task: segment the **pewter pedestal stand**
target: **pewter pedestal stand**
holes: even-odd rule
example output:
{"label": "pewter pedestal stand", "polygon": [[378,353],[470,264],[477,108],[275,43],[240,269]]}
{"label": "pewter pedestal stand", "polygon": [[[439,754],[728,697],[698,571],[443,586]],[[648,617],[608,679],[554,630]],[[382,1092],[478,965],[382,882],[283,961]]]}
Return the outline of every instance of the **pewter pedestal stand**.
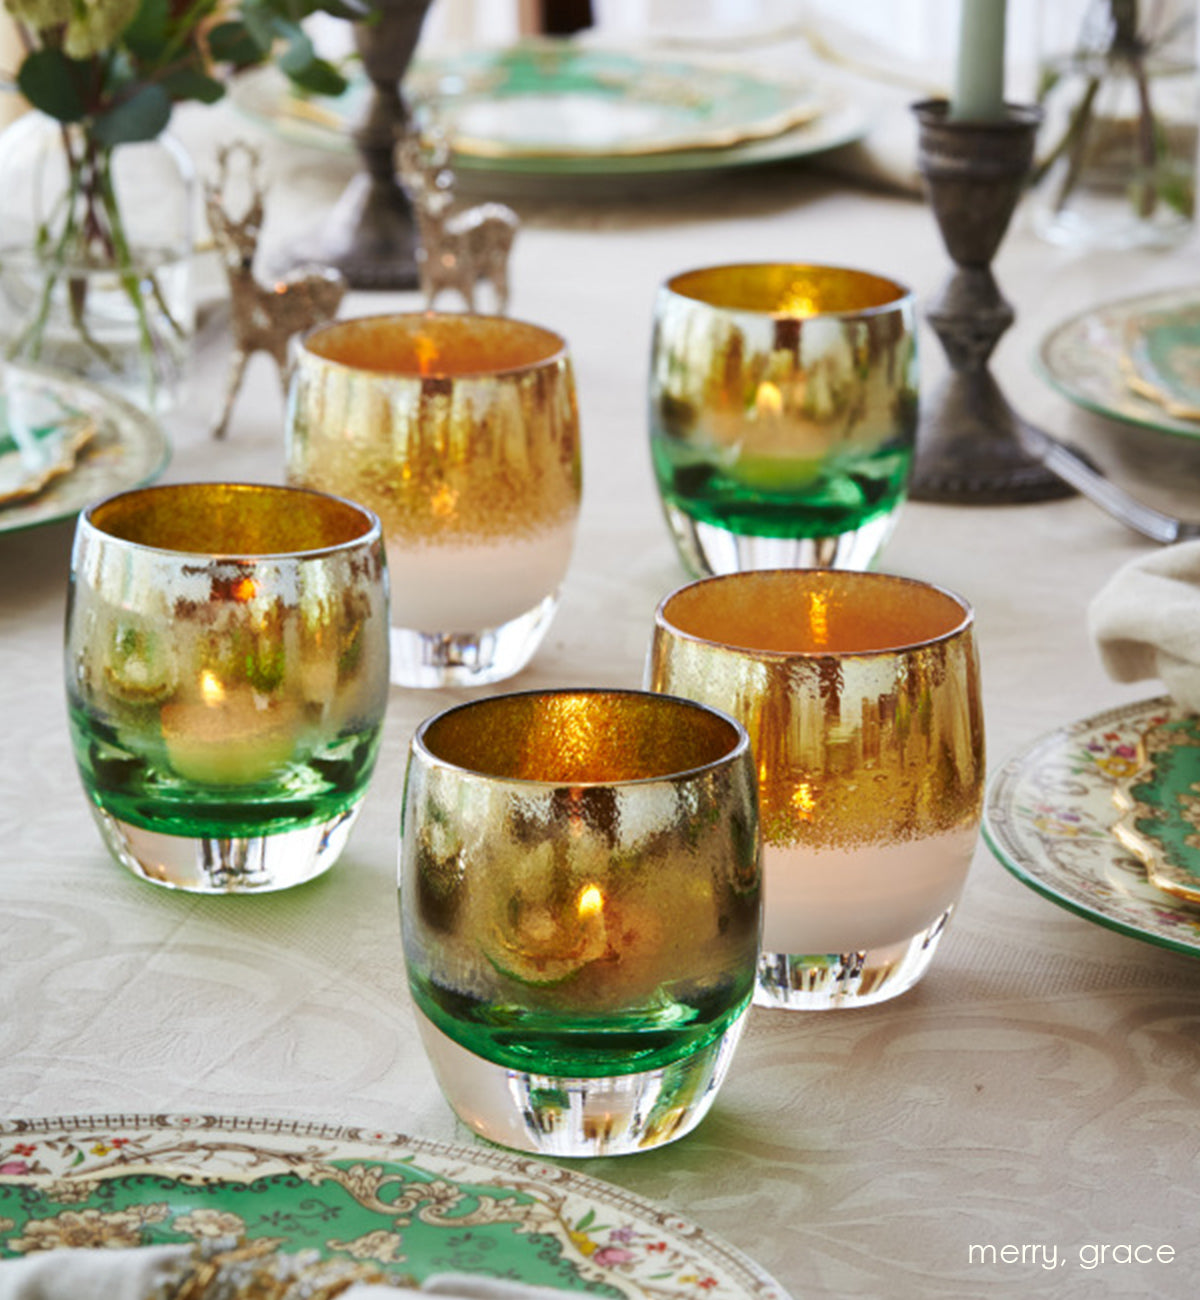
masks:
{"label": "pewter pedestal stand", "polygon": [[1040,111],[1033,107],[1007,105],[1005,118],[995,122],[950,121],[946,101],[926,101],[913,106],[919,123],[918,165],[947,250],[957,267],[949,280],[927,306],[926,316],[943,345],[952,370],[940,387],[922,401],[917,447],[909,495],[917,500],[985,504],[1037,501],[1069,495],[1072,490],[1021,445],[1021,421],[1005,399],[987,364],[995,345],[1014,319],[1014,312],[997,287],[989,265],[1008,227],[1031,164]]}
{"label": "pewter pedestal stand", "polygon": [[396,146],[407,128],[408,112],[399,86],[413,55],[430,0],[371,0],[371,7],[379,12],[374,21],[354,23],[355,44],[373,89],[365,117],[352,135],[365,169],[350,182],[315,239],[288,251],[288,262],[311,261],[339,269],[351,287],[366,289],[405,289],[417,287],[416,226],[411,203],[397,179],[394,158]]}

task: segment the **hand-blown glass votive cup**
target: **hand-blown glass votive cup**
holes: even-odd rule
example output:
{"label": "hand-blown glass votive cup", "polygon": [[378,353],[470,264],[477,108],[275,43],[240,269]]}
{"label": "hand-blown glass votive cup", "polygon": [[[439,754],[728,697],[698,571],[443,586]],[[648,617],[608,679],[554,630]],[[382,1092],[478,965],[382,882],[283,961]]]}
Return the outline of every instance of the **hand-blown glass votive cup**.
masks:
{"label": "hand-blown glass votive cup", "polygon": [[570,557],[581,494],[579,427],[572,368],[563,339],[546,329],[505,318],[426,313],[353,319],[319,327],[295,345],[288,414],[288,472],[292,482],[335,492],[370,506],[383,522],[391,576],[393,681],[408,686],[476,685],[511,677],[529,662],[551,623]]}
{"label": "hand-blown glass votive cup", "polygon": [[917,428],[917,379],[915,299],[903,285],[864,271],[828,266],[751,263],[704,268],[677,275],[660,288],[654,313],[649,402],[650,445],[664,514],[684,566],[695,576],[764,568],[805,567],[868,568],[890,534],[906,490]]}
{"label": "hand-blown glass votive cup", "polygon": [[325,871],[341,853],[375,765],[388,688],[386,568],[380,523],[369,511],[349,502],[310,491],[247,484],[199,483],[147,488],[117,495],[87,509],[76,528],[66,632],[66,682],[71,730],[78,767],[99,828],[113,855],[134,873],[158,884],[203,893],[262,892],[296,885]]}
{"label": "hand-blown glass votive cup", "polygon": [[646,676],[653,689],[694,698],[726,710],[747,725],[757,762],[764,863],[764,928],[755,1001],[774,1008],[819,1009],[881,1002],[909,989],[926,971],[965,882],[979,831],[984,777],[984,732],[972,609],[949,591],[898,576],[852,572],[787,570],[719,576],[687,585],[665,599],[658,609]]}
{"label": "hand-blown glass votive cup", "polygon": [[728,717],[694,703],[639,691],[573,691],[502,695],[448,710],[423,723],[412,742],[404,800],[400,876],[404,949],[417,1022],[443,1093],[460,1118],[480,1135],[509,1147],[559,1156],[615,1155],[650,1148],[683,1136],[703,1118],[723,1080],[753,994],[760,922],[760,872],[754,771],[746,732]]}

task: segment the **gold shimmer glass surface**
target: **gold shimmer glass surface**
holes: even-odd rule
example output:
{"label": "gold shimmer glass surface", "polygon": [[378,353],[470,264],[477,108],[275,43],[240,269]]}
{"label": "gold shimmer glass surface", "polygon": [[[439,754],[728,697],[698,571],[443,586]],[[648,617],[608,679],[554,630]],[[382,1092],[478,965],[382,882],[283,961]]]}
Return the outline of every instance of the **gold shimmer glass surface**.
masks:
{"label": "gold shimmer glass surface", "polygon": [[100,502],[80,517],[75,540],[66,636],[66,684],[76,760],[102,834],[116,858],[144,878],[198,892],[266,891],[301,882],[330,866],[342,848],[374,767],[388,691],[386,573],[380,522],[361,506],[316,492],[247,484],[203,483],[145,488]]}
{"label": "gold shimmer glass surface", "polygon": [[814,1008],[882,1000],[905,990],[924,972],[964,883],[978,834],[984,778],[984,730],[972,611],[958,596],[922,582],[883,574],[787,570],[719,576],[683,587],[663,601],[658,609],[647,674],[652,689],[702,700],[740,719],[750,734],[757,765],[766,885],[758,1000],[768,1005]]}
{"label": "gold shimmer glass surface", "polygon": [[654,310],[649,401],[650,444],[663,508],[682,560],[693,575],[794,565],[865,569],[873,562],[889,534],[906,489],[916,430],[918,381],[914,297],[892,279],[850,268],[795,264],[747,263],[702,268],[674,276],[659,291]]}
{"label": "gold shimmer glass surface", "polygon": [[549,625],[570,557],[581,494],[579,424],[573,373],[565,342],[550,330],[501,317],[426,313],[338,321],[306,335],[295,347],[287,420],[289,478],[292,482],[335,492],[369,506],[383,522],[392,582],[394,680],[410,685],[475,684],[499,680],[524,667]]}
{"label": "gold shimmer glass surface", "polygon": [[454,708],[424,723],[412,742],[404,801],[400,877],[404,946],[410,986],[425,1043],[444,1093],[459,1116],[479,1133],[506,1145],[558,1155],[614,1154],[653,1146],[686,1133],[704,1115],[723,1076],[753,992],[760,923],[760,875],[755,774],[745,731],[731,719],[695,703],[642,692],[594,690],[512,694]]}

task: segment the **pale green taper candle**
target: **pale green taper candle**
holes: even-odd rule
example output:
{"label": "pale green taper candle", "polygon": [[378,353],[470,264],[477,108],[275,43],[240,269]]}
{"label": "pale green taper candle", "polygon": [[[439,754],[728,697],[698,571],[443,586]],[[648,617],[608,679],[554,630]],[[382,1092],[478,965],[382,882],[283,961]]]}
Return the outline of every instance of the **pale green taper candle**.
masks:
{"label": "pale green taper candle", "polygon": [[1006,0],[962,0],[958,54],[953,95],[950,106],[950,117],[957,120],[996,120],[1004,116],[1004,62],[1006,15]]}

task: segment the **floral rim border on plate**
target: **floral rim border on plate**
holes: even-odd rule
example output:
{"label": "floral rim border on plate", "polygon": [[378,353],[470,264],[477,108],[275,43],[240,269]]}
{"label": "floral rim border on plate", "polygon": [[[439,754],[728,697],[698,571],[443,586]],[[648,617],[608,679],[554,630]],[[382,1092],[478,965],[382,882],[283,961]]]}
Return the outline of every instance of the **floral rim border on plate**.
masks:
{"label": "floral rim border on plate", "polygon": [[[350,1257],[421,1279],[435,1272],[473,1272],[534,1283],[525,1270],[538,1269],[538,1284],[610,1297],[708,1297],[712,1300],[789,1300],[785,1290],[744,1254],[668,1209],[657,1207],[615,1185],[488,1146],[472,1148],[355,1127],[251,1117],[119,1114],[0,1121],[0,1258],[14,1254],[13,1237],[41,1249],[61,1244],[192,1242],[219,1231],[257,1238],[270,1234],[282,1251],[314,1247],[331,1257]],[[25,1223],[5,1193],[14,1188]]]}
{"label": "floral rim border on plate", "polygon": [[990,780],[984,809],[983,836],[994,855],[1018,880],[1059,905],[1101,925],[1158,946],[1200,956],[1200,909],[1172,897],[1149,883],[1145,867],[1118,839],[1113,829],[1121,814],[1114,797],[1121,785],[1140,771],[1139,742],[1146,729],[1184,715],[1171,698],[1163,696],[1118,707],[1046,733],[1009,761]]}

